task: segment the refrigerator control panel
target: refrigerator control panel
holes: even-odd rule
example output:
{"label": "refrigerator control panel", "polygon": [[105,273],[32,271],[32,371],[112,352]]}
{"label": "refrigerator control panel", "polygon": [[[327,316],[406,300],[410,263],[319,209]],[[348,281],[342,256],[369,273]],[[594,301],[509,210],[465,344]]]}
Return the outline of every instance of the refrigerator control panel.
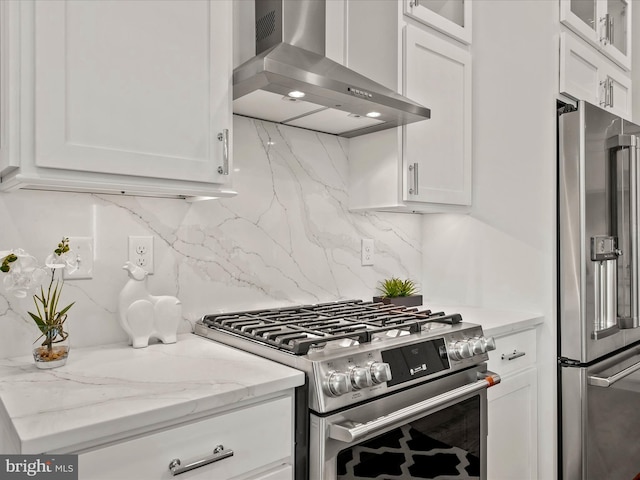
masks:
{"label": "refrigerator control panel", "polygon": [[610,236],[595,236],[591,238],[591,261],[598,261],[615,260],[620,253],[617,248],[617,241],[616,237]]}

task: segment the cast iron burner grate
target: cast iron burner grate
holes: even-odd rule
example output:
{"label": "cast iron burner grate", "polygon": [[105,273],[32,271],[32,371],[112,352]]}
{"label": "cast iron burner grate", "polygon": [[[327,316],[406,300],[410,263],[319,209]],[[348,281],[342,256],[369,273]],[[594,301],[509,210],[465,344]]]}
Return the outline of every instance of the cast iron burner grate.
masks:
{"label": "cast iron burner grate", "polygon": [[319,348],[331,342],[339,341],[365,343],[372,341],[376,335],[386,332],[399,331],[407,334],[416,333],[427,328],[427,324],[432,322],[454,324],[462,321],[460,314],[445,315],[444,312],[434,312],[389,304],[366,302],[359,300],[347,300],[338,302],[220,314],[205,315],[201,322],[210,328],[232,333],[295,355],[306,355],[311,348]]}

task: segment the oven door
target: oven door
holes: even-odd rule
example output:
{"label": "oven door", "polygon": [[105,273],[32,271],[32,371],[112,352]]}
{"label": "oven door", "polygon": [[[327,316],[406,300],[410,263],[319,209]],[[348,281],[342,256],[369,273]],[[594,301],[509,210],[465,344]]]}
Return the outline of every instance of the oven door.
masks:
{"label": "oven door", "polygon": [[471,369],[391,394],[327,416],[311,414],[310,425],[309,479],[315,480],[404,479],[457,478],[486,480],[487,399],[486,388],[501,381],[498,375],[487,371],[484,363],[481,369]]}

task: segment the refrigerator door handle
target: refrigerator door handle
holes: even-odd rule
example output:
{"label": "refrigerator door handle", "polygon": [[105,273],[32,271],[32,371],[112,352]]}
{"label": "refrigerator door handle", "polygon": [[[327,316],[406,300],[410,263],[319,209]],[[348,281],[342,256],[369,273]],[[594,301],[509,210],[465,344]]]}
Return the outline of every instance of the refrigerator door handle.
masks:
{"label": "refrigerator door handle", "polygon": [[[619,327],[624,329],[631,328],[637,328],[640,324],[639,300],[640,296],[640,281],[638,265],[640,250],[638,234],[639,221],[638,216],[638,203],[639,199],[638,188],[638,182],[640,182],[640,169],[638,165],[638,136],[627,134],[620,134],[607,139],[607,146],[611,152],[612,158],[618,158],[617,155],[624,151],[628,152],[629,168],[628,186],[629,186],[628,226],[614,228],[621,242],[629,241],[630,255],[626,256],[625,265],[630,271],[630,277],[628,297],[629,301],[628,310],[624,315],[619,314],[618,323]],[[624,212],[624,205],[619,211]],[[618,289],[622,283],[618,281]],[[615,199],[620,200],[618,194]]]}
{"label": "refrigerator door handle", "polygon": [[637,137],[634,137],[629,147],[631,184],[630,193],[630,203],[631,223],[630,227],[631,245],[631,278],[632,287],[631,306],[631,319],[633,328],[638,327],[639,312],[638,297],[640,293],[639,289],[638,264],[639,257],[638,238],[638,185],[640,169],[638,169],[637,160]]}
{"label": "refrigerator door handle", "polygon": [[601,387],[609,387],[618,381],[639,370],[640,370],[640,362],[638,362],[608,377],[603,377],[596,375],[589,375],[587,378],[589,385]]}

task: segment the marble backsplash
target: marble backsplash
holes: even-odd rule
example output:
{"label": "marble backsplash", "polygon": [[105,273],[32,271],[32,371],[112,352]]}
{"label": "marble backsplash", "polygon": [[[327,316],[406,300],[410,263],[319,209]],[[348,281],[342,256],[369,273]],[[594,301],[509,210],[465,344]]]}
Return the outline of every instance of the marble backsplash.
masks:
{"label": "marble backsplash", "polygon": [[[0,250],[22,247],[41,261],[63,236],[89,236],[94,238],[94,270],[92,279],[66,281],[62,302],[77,302],[69,312],[68,327],[74,347],[118,342],[127,339],[117,320],[117,297],[128,278],[122,267],[127,258],[128,235],[154,235],[155,273],[148,280],[149,291],[157,295],[175,295],[182,301],[183,317],[180,332],[188,332],[201,314],[352,298],[371,299],[380,280],[393,275],[421,281],[422,243],[421,216],[386,213],[350,213],[347,206],[348,139],[241,117],[234,117],[234,187],[240,193],[234,198],[191,203],[181,200],[55,192],[21,191],[0,195]],[[19,300],[0,289],[0,357],[28,354],[39,332],[26,313],[33,305],[30,297]],[[362,237],[375,240],[375,266],[360,266],[360,244]]]}

